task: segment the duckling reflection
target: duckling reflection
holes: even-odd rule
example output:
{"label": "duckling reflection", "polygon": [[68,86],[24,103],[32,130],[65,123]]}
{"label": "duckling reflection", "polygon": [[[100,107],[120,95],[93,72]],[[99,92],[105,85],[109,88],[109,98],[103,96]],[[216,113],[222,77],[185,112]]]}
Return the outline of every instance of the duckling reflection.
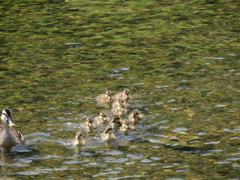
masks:
{"label": "duckling reflection", "polygon": [[2,112],[1,118],[3,125],[0,126],[0,147],[6,148],[10,148],[18,144],[24,144],[25,142],[23,135],[18,131],[11,127],[14,126],[13,121],[12,123],[12,118],[10,109],[6,108],[4,108]]}
{"label": "duckling reflection", "polygon": [[135,124],[139,121],[140,121],[144,119],[144,115],[141,113],[140,113],[138,109],[134,109],[132,113],[130,113],[129,117],[129,121],[134,124]]}
{"label": "duckling reflection", "polygon": [[121,98],[117,99],[117,100],[113,102],[112,107],[113,108],[119,107],[118,106],[119,104],[123,104],[126,109],[127,107],[127,103]]}
{"label": "duckling reflection", "polygon": [[118,115],[123,116],[127,115],[127,111],[126,108],[125,108],[123,103],[122,103],[118,104],[119,105],[115,108],[112,108],[111,111],[114,115]]}
{"label": "duckling reflection", "polygon": [[132,100],[132,96],[130,94],[129,89],[124,89],[123,92],[120,92],[115,95],[115,99],[117,99],[121,98],[126,101],[130,100],[128,99]]}
{"label": "duckling reflection", "polygon": [[106,124],[110,122],[111,120],[109,116],[108,118],[105,112],[100,112],[99,116],[95,117],[95,121],[99,124],[102,123]]}
{"label": "duckling reflection", "polygon": [[79,144],[84,145],[86,145],[87,144],[85,139],[84,141],[82,138],[82,133],[81,132],[77,132],[74,140],[71,141],[71,144],[74,145],[81,145]]}
{"label": "duckling reflection", "polygon": [[119,115],[114,115],[112,121],[109,123],[110,125],[113,129],[113,130],[117,130],[118,129],[122,126],[122,122]]}
{"label": "duckling reflection", "polygon": [[120,126],[120,131],[122,131],[123,135],[127,135],[128,134],[128,130],[135,131],[136,129],[137,128],[128,121],[129,120],[124,120],[121,127]]}
{"label": "duckling reflection", "polygon": [[97,126],[96,122],[95,122],[91,119],[93,118],[87,118],[87,121],[82,124],[82,128],[87,130],[91,132],[94,131],[92,130],[97,128]]}
{"label": "duckling reflection", "polygon": [[96,97],[96,99],[98,103],[110,103],[114,101],[116,99],[113,98],[110,90],[107,90],[105,94],[102,94]]}
{"label": "duckling reflection", "polygon": [[104,134],[103,132],[100,136],[103,141],[105,141],[109,142],[115,140],[116,138],[115,133],[114,135],[112,131],[113,129],[109,126],[107,126],[104,132]]}

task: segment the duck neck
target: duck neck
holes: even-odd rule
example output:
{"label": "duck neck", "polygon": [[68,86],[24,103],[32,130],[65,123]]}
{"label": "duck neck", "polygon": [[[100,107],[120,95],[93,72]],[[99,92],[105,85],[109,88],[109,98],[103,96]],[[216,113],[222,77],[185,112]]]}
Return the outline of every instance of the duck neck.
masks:
{"label": "duck neck", "polygon": [[111,137],[112,133],[112,131],[108,131],[108,137]]}
{"label": "duck neck", "polygon": [[3,123],[4,128],[5,132],[8,132],[9,134],[9,125],[7,123]]}

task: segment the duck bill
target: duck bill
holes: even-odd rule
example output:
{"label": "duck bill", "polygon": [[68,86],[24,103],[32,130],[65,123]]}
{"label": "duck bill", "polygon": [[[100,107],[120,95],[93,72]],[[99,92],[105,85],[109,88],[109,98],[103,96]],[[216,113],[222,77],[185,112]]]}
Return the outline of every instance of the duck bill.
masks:
{"label": "duck bill", "polygon": [[125,128],[128,129],[128,125],[125,125]]}
{"label": "duck bill", "polygon": [[12,122],[12,118],[10,117],[9,116],[8,121],[9,126],[14,126],[16,125]]}
{"label": "duck bill", "polygon": [[115,121],[116,120],[112,119],[111,123],[114,123]]}
{"label": "duck bill", "polygon": [[135,115],[133,115],[132,118],[135,118]]}

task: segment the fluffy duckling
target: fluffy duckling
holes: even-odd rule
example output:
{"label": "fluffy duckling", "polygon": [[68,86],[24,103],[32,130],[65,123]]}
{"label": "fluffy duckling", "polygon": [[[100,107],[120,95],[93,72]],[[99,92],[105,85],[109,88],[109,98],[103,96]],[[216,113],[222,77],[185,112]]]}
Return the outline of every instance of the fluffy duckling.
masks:
{"label": "fluffy duckling", "polygon": [[73,145],[77,145],[81,144],[82,145],[86,145],[87,144],[85,139],[84,141],[82,138],[82,133],[81,132],[77,132],[74,140],[71,141],[72,146]]}
{"label": "fluffy duckling", "polygon": [[121,98],[126,101],[130,100],[128,99],[132,100],[132,96],[130,94],[129,89],[124,89],[123,92],[120,92],[115,95],[116,100],[117,99]]}
{"label": "fluffy duckling", "polygon": [[115,99],[113,97],[110,90],[107,90],[105,94],[102,94],[96,97],[97,102],[100,103],[109,103],[114,102]]}
{"label": "fluffy duckling", "polygon": [[144,119],[144,115],[143,114],[138,111],[140,110],[134,109],[132,113],[130,113],[129,117],[129,121],[134,124],[135,124],[139,121]]}
{"label": "fluffy duckling", "polygon": [[96,122],[93,121],[92,118],[87,118],[87,121],[82,124],[82,128],[85,129],[90,130],[88,131],[92,131],[92,130],[97,128],[97,126]]}
{"label": "fluffy duckling", "polygon": [[104,132],[104,134],[103,132],[100,136],[103,141],[111,141],[116,139],[116,137],[114,133],[113,135],[112,128],[109,126],[107,126]]}
{"label": "fluffy duckling", "polygon": [[119,115],[114,115],[111,122],[109,123],[111,127],[115,130],[116,130],[122,126],[122,122]]}
{"label": "fluffy duckling", "polygon": [[113,102],[112,107],[112,108],[116,108],[119,104],[123,104],[126,109],[127,107],[127,103],[121,98],[117,99],[117,100]]}
{"label": "fluffy duckling", "polygon": [[24,144],[25,142],[23,135],[18,131],[11,127],[14,126],[13,121],[12,123],[12,118],[10,109],[6,108],[4,108],[2,112],[1,118],[3,125],[0,126],[0,147],[7,148],[9,148],[18,144]]}
{"label": "fluffy duckling", "polygon": [[130,124],[131,123],[127,120],[124,120],[121,127],[120,126],[120,131],[124,132],[123,133],[123,135],[127,135],[128,134],[128,130],[135,131],[136,129],[136,127],[134,125]]}
{"label": "fluffy duckling", "polygon": [[111,119],[109,116],[108,118],[105,112],[100,112],[99,116],[95,117],[95,119],[94,120],[98,123],[105,123],[105,124],[110,122],[111,120]]}
{"label": "fluffy duckling", "polygon": [[126,108],[125,108],[123,103],[122,103],[118,104],[119,105],[115,108],[112,108],[111,111],[114,115],[118,115],[123,116],[127,115],[127,111]]}

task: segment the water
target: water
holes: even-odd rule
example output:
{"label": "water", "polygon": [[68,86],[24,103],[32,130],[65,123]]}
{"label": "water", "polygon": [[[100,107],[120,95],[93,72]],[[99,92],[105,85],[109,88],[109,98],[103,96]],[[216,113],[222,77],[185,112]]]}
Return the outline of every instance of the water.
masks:
{"label": "water", "polygon": [[[25,179],[29,178],[44,179],[62,178],[67,179],[181,179],[239,179],[239,128],[239,76],[240,70],[238,37],[239,39],[239,7],[236,1],[223,2],[203,1],[190,2],[178,1],[110,1],[33,1],[24,0],[13,5],[6,1],[0,4],[2,15],[0,39],[1,46],[0,55],[1,108],[8,107],[12,110],[14,123],[26,140],[25,146],[14,147],[9,151],[1,149],[1,177],[8,178]],[[128,107],[129,113],[136,108],[145,115],[145,119],[137,125],[137,130],[125,136],[117,132],[117,141],[108,144],[100,140],[100,135],[105,127],[100,125],[91,137],[80,127],[87,117],[95,117],[103,110],[111,116],[111,106],[97,104],[95,97],[109,89],[115,94],[128,87],[133,98]],[[76,147],[69,144],[78,130],[82,131],[88,146]]]}

